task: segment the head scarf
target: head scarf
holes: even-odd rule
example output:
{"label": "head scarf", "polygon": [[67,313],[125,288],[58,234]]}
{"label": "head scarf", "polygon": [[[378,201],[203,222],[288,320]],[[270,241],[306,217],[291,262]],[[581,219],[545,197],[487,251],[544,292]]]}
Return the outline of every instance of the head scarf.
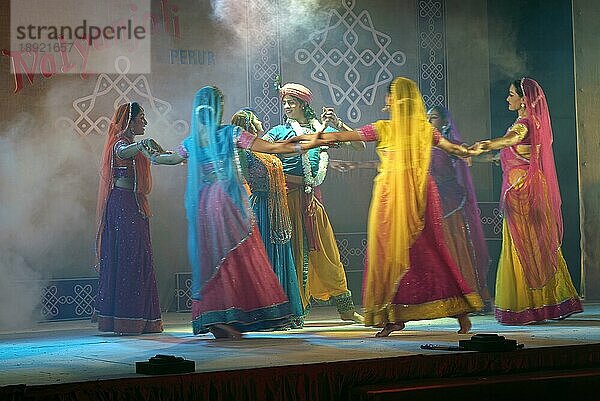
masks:
{"label": "head scarf", "polygon": [[[100,250],[101,234],[104,227],[104,215],[109,193],[114,184],[112,166],[113,168],[114,148],[117,141],[125,139],[129,142],[126,138],[126,134],[129,129],[132,119],[131,113],[132,109],[132,103],[127,103],[119,106],[115,111],[111,121],[105,142],[100,167],[100,176],[97,203],[97,209],[96,218],[97,222],[96,249],[96,257],[98,262],[100,257]],[[140,213],[146,217],[150,216],[150,210],[147,197],[151,190],[152,184],[152,179],[150,169],[150,162],[143,154],[139,153],[133,159],[135,175],[135,189],[136,198]]]}
{"label": "head scarf", "polygon": [[523,78],[521,84],[529,117],[533,123],[531,128],[532,132],[531,140],[532,146],[532,150],[530,162],[532,170],[541,170],[545,178],[551,210],[555,220],[557,231],[558,241],[562,243],[563,225],[561,207],[562,202],[556,172],[552,147],[553,139],[553,135],[548,107],[545,95],[542,89],[536,81],[530,78]]}
{"label": "head scarf", "polygon": [[[561,210],[561,198],[556,173],[552,148],[553,136],[548,108],[544,92],[537,82],[530,78],[523,78],[520,83],[524,98],[525,107],[529,123],[528,132],[531,144],[531,152],[528,164],[513,151],[512,147],[506,148],[500,152],[504,178],[501,202],[519,258],[524,268],[523,270],[530,288],[542,288],[558,269],[557,251],[562,241],[563,225]],[[518,184],[511,184],[510,173],[515,169],[527,171]],[[535,237],[530,231],[535,230]]]}

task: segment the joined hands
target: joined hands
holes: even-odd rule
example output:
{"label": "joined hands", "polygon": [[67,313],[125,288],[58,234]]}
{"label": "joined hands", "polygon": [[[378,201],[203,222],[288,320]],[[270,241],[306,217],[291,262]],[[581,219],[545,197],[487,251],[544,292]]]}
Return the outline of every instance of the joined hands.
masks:
{"label": "joined hands", "polygon": [[478,141],[468,147],[468,150],[471,151],[477,152],[477,156],[478,155],[482,153],[491,151],[490,147],[491,141],[489,140],[481,140],[483,141]]}

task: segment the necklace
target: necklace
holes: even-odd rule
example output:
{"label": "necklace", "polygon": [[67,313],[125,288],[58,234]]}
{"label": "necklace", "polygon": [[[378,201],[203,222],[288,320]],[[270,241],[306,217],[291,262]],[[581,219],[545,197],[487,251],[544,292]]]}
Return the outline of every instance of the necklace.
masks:
{"label": "necklace", "polygon": [[[325,178],[329,159],[326,151],[327,147],[321,147],[319,158],[319,162],[317,174],[313,176],[313,174],[308,152],[303,153],[301,157],[304,176],[304,191],[307,193],[311,193],[314,187],[321,185]],[[296,135],[296,136],[304,134],[304,130],[299,122],[295,120],[291,120],[290,123]],[[313,119],[307,127],[311,127],[316,131],[321,131],[324,127],[318,120]]]}

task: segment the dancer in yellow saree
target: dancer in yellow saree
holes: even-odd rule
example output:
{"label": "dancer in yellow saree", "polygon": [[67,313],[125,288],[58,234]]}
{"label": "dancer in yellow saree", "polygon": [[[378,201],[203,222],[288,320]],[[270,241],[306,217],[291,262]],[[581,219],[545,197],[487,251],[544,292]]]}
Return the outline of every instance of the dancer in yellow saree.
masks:
{"label": "dancer in yellow saree", "polygon": [[481,309],[484,303],[474,289],[470,288],[452,258],[444,240],[442,207],[437,189],[429,171],[432,144],[458,156],[468,156],[480,153],[477,149],[470,150],[445,139],[428,123],[421,94],[413,81],[400,77],[393,81],[387,99],[391,116],[391,120],[381,120],[355,131],[320,134],[325,140],[377,142],[377,152],[381,162],[375,179],[368,221],[366,270],[363,285],[363,303],[366,325],[384,328],[377,335],[381,337],[403,328],[405,321],[457,316],[460,324],[460,333],[467,333],[471,326],[467,313]]}

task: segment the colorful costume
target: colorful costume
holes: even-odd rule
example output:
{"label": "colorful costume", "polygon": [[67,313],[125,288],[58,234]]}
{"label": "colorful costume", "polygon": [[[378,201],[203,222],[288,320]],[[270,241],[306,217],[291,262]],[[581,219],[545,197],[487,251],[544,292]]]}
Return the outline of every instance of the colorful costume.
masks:
{"label": "colorful costume", "polygon": [[290,305],[272,269],[253,216],[244,186],[236,147],[250,149],[255,136],[231,125],[221,125],[222,109],[222,95],[218,89],[206,86],[196,93],[192,115],[191,135],[183,141],[178,151],[180,155],[188,160],[188,175],[185,202],[188,224],[188,250],[192,273],[192,302],[193,329],[195,334],[207,332],[213,324],[228,324],[241,332],[272,329],[289,325]]}
{"label": "colorful costume", "polygon": [[[131,121],[131,102],[120,106],[115,113],[105,143],[102,161],[97,213],[98,222],[97,243],[97,254],[99,265],[99,285],[92,322],[98,321],[99,330],[124,334],[135,334],[161,332],[163,328],[154,269],[148,217],[149,209],[146,197],[151,188],[150,162],[140,153],[131,159],[120,159],[116,154],[117,148],[133,143],[132,139],[125,135]],[[114,187],[114,182],[120,177],[130,178],[134,185],[132,189]]]}
{"label": "colorful costume", "polygon": [[540,86],[532,79],[524,78],[521,82],[528,117],[519,119],[507,130],[517,132],[521,140],[518,144],[502,149],[500,154],[503,173],[501,204],[504,215],[503,230],[503,244],[498,266],[496,283],[495,314],[498,321],[504,324],[520,325],[551,319],[560,319],[583,310],[580,300],[573,285],[561,250],[562,230],[561,200],[556,174],[552,149],[553,138],[546,98]]}
{"label": "colorful costume", "polygon": [[381,161],[375,178],[368,223],[367,252],[368,256],[363,286],[363,303],[366,325],[380,327],[386,324],[459,315],[480,309],[483,305],[480,297],[466,282],[452,258],[444,240],[442,206],[436,186],[429,173],[433,134],[439,141],[439,133],[427,122],[422,98],[414,82],[404,78],[396,78],[391,89],[391,120],[383,120],[364,127],[359,131],[364,141],[377,141],[377,154]]}
{"label": "colorful costume", "polygon": [[[478,292],[484,301],[490,301],[490,296],[487,286],[487,276],[490,259],[481,224],[474,186],[469,168],[464,160],[449,154],[441,149],[434,147],[432,151],[430,170],[431,175],[434,180],[440,196],[445,222],[444,226],[446,242],[452,256],[469,286]],[[460,145],[462,140],[452,121],[447,122],[446,128],[442,130],[441,135],[449,141]],[[435,108],[449,120],[448,111],[439,106]]]}
{"label": "colorful costume", "polygon": [[[303,177],[303,184],[299,185],[288,181],[287,199],[292,223],[292,242],[298,283],[301,283],[301,296],[304,309],[310,308],[311,298],[325,301],[332,299],[335,303],[339,313],[351,311],[355,309],[347,284],[346,277],[332,227],[322,203],[313,193],[324,180],[327,171],[328,157],[325,149],[310,149],[306,154],[281,158],[285,174],[294,176]],[[323,126],[315,119],[308,125],[302,126],[296,121],[292,120],[288,123],[271,128],[264,137],[268,140],[285,140],[295,136],[322,130]],[[285,84],[280,91],[281,98],[287,94],[297,97],[308,103],[311,99],[310,91],[300,84]],[[308,209],[310,201],[314,201],[314,214],[310,215]],[[332,132],[332,128],[327,128],[324,132]]]}
{"label": "colorful costume", "polygon": [[[240,151],[240,160],[249,193],[249,198],[266,251],[275,273],[284,291],[290,302],[292,313],[291,328],[302,328],[304,321],[304,314],[296,272],[291,242],[291,234],[292,228],[286,194],[286,184],[281,161],[274,155],[249,151]],[[249,110],[241,110],[234,115],[232,123],[250,131],[252,127],[252,120],[257,117]]]}

